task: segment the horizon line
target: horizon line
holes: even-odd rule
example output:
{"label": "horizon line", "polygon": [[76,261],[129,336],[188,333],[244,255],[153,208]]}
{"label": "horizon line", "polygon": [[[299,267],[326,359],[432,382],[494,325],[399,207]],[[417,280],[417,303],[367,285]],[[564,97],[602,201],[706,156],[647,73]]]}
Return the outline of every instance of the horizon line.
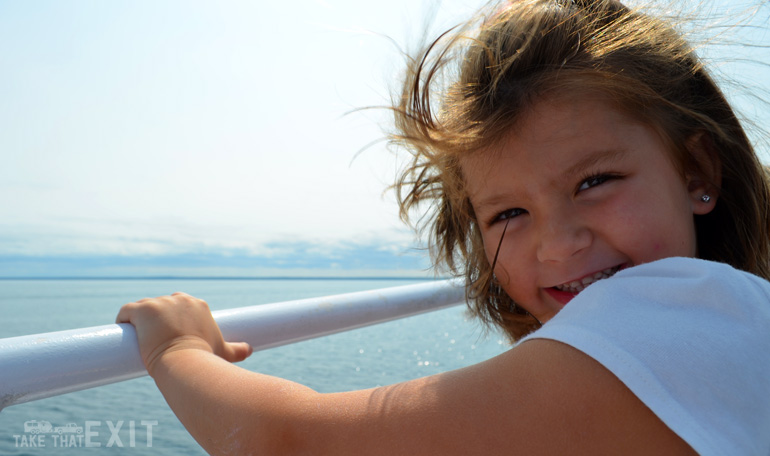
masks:
{"label": "horizon line", "polygon": [[167,276],[162,276],[21,276],[17,277],[11,276],[4,276],[0,277],[0,281],[21,280],[444,280],[451,277],[409,276],[172,276]]}

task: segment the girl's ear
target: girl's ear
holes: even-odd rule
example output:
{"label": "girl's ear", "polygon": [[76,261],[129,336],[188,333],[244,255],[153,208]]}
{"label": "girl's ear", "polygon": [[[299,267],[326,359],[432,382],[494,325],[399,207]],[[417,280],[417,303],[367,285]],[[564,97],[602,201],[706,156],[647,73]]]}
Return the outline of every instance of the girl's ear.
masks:
{"label": "girl's ear", "polygon": [[692,203],[693,213],[700,215],[707,214],[713,210],[719,196],[721,185],[721,162],[711,136],[705,132],[699,132],[692,135],[686,142],[687,149],[694,162],[695,169],[688,170],[686,176],[687,183]]}

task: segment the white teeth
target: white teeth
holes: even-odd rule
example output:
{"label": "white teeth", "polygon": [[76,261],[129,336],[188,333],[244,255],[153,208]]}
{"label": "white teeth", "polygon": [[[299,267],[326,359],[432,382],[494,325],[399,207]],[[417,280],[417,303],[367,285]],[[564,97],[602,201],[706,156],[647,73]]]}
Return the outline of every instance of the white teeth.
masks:
{"label": "white teeth", "polygon": [[613,275],[620,269],[620,266],[615,266],[596,273],[591,276],[587,276],[579,281],[574,281],[553,287],[559,290],[572,293],[579,293],[589,285],[599,280],[611,277]]}

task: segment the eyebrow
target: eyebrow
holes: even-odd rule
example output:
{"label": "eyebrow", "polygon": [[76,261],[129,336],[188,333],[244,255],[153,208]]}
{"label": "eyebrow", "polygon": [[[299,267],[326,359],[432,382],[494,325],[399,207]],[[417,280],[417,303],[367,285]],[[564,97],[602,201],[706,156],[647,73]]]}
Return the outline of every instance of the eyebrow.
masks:
{"label": "eyebrow", "polygon": [[572,165],[561,173],[561,177],[569,177],[578,174],[583,174],[597,165],[618,160],[628,153],[628,149],[602,149],[590,153]]}

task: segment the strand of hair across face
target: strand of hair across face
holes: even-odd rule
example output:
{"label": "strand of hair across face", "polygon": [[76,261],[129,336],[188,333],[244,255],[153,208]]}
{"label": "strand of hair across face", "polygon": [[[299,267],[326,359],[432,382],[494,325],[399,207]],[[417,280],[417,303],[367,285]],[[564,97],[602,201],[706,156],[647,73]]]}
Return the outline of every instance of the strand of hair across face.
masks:
{"label": "strand of hair across face", "polygon": [[[512,218],[507,218],[504,226],[503,231],[500,238],[491,267],[492,273],[494,277],[494,272],[498,258],[499,252],[509,223]],[[533,318],[537,321],[539,325],[544,324],[540,320],[525,309],[524,310],[528,316]]]}
{"label": "strand of hair across face", "polygon": [[499,241],[491,267],[492,274],[494,275],[494,272],[495,268],[498,258],[499,253],[505,234],[507,230],[507,227],[511,219],[509,216],[506,221],[504,228]]}

